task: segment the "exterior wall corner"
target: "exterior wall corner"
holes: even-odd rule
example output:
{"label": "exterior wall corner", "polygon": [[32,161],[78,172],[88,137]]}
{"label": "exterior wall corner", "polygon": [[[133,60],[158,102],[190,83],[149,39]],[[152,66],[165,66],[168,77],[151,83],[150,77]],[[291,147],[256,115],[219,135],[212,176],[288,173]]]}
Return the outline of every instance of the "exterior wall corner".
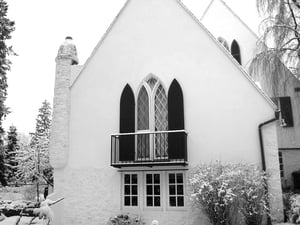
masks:
{"label": "exterior wall corner", "polygon": [[268,175],[268,189],[270,200],[270,207],[271,219],[272,221],[281,222],[283,221],[283,207],[282,192],[280,175],[280,171],[278,153],[278,147],[277,138],[276,125],[277,121],[276,121],[268,125],[263,128],[263,138],[266,160],[266,171]]}

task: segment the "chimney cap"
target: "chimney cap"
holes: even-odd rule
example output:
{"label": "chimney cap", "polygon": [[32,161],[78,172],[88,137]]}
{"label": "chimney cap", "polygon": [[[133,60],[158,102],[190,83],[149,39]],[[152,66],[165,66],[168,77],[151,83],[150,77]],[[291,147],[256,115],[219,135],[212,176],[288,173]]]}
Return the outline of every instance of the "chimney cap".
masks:
{"label": "chimney cap", "polygon": [[71,36],[67,36],[64,41],[61,45],[58,51],[58,53],[56,59],[56,60],[61,59],[65,59],[67,58],[72,59],[72,65],[77,64],[78,64],[78,60],[76,47],[73,42],[73,40]]}

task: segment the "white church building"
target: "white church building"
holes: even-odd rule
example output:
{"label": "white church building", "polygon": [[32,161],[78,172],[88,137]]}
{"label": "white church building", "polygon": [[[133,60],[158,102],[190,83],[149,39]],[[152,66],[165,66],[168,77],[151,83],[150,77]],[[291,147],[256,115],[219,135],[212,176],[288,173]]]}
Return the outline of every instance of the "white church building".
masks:
{"label": "white church building", "polygon": [[155,218],[162,225],[183,225],[210,224],[204,215],[191,205],[188,178],[190,168],[197,164],[217,161],[235,163],[251,163],[259,165],[269,173],[269,191],[272,195],[271,205],[272,219],[279,221],[283,219],[281,189],[276,128],[277,120],[276,113],[277,107],[256,84],[240,64],[179,0],[128,0],[87,61],[82,67],[78,65],[76,48],[69,38],[60,46],[56,60],[56,71],[52,128],[50,144],[50,160],[54,170],[54,193],[51,198],[65,197],[64,201],[54,206],[55,216],[54,224],[61,225],[106,224],[109,218],[121,214],[141,215],[147,225]]}

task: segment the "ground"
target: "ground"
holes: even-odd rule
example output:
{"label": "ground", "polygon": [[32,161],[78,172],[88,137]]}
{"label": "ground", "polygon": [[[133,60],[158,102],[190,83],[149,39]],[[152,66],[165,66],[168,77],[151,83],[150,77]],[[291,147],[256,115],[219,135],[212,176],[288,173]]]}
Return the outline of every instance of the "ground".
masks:
{"label": "ground", "polygon": [[[35,187],[31,185],[32,186],[26,185],[28,186],[16,187],[0,187],[0,206],[1,208],[1,203],[3,203],[7,201],[7,200],[12,201],[29,200],[33,201],[36,195],[36,189]],[[18,217],[17,216],[13,216],[11,217],[6,217],[2,222],[1,220],[0,225],[15,225],[15,223]],[[19,225],[27,225],[29,222],[31,218],[29,217],[22,217],[20,223],[19,221]],[[38,225],[42,225],[43,221],[36,218],[33,222],[32,224]]]}
{"label": "ground", "polygon": [[[12,216],[14,217],[8,217],[4,220],[1,223],[0,221],[0,225],[15,225],[15,223],[18,217],[16,216]],[[19,225],[28,225],[29,222],[31,218],[27,217],[22,217],[21,222],[20,220]],[[38,219],[38,218],[30,224],[37,225],[43,225],[43,221]]]}

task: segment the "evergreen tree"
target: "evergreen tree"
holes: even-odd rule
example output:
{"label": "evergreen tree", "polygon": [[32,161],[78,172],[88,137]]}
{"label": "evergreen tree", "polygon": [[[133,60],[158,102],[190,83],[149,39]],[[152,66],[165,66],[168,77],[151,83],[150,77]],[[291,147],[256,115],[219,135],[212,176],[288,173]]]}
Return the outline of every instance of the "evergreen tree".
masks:
{"label": "evergreen tree", "polygon": [[32,179],[35,175],[36,167],[36,155],[34,149],[30,148],[29,141],[24,140],[20,140],[20,144],[19,149],[17,152],[17,178],[18,182],[23,183],[31,183]]}
{"label": "evergreen tree", "polygon": [[15,55],[12,49],[12,47],[7,45],[6,42],[7,40],[11,39],[11,32],[13,32],[15,28],[14,26],[14,22],[8,19],[7,16],[8,5],[4,0],[0,0],[0,57],[0,181],[2,185],[6,185],[7,183],[4,176],[5,172],[4,171],[5,167],[4,162],[4,130],[2,126],[2,122],[5,117],[9,112],[8,107],[4,104],[7,96],[7,79],[6,75],[10,68],[11,62],[8,58],[9,55]]}
{"label": "evergreen tree", "polygon": [[45,100],[42,104],[37,117],[36,120],[36,127],[35,131],[32,135],[30,146],[34,150],[36,154],[36,158],[37,162],[36,161],[37,169],[37,173],[33,178],[33,179],[44,178],[48,183],[52,183],[52,168],[50,164],[49,157],[49,143],[51,124],[51,112],[52,110],[49,102]]}
{"label": "evergreen tree", "polygon": [[36,127],[35,132],[30,134],[31,136],[29,142],[23,140],[20,144],[20,148],[17,154],[18,162],[18,176],[19,180],[26,183],[37,182],[37,183],[46,181],[48,184],[53,185],[53,170],[50,164],[49,159],[49,141],[51,125],[51,107],[49,102],[45,100],[39,110],[36,120]]}
{"label": "evergreen tree", "polygon": [[4,162],[5,154],[5,150],[3,146],[0,146],[0,182],[3,186],[7,186],[7,183],[5,174],[6,170]]}
{"label": "evergreen tree", "polygon": [[6,155],[5,158],[6,170],[5,174],[6,174],[7,181],[12,182],[12,181],[16,181],[17,167],[17,159],[16,157],[18,149],[19,151],[19,147],[17,131],[16,127],[12,125],[9,128],[7,135]]}
{"label": "evergreen tree", "polygon": [[[258,11],[265,17],[260,26],[262,33],[258,47],[258,53],[253,61],[250,69],[253,72],[257,72],[257,70],[263,71],[267,75],[276,73],[272,71],[282,71],[282,63],[293,73],[293,75],[300,78],[300,23],[300,0],[257,0]],[[274,77],[273,80],[278,81],[279,78]]]}
{"label": "evergreen tree", "polygon": [[36,119],[36,123],[35,134],[34,132],[31,140],[31,144],[32,146],[36,146],[39,142],[39,140],[44,138],[47,140],[49,140],[50,135],[51,121],[51,112],[52,110],[50,104],[47,100],[44,100],[40,109],[38,115]]}

